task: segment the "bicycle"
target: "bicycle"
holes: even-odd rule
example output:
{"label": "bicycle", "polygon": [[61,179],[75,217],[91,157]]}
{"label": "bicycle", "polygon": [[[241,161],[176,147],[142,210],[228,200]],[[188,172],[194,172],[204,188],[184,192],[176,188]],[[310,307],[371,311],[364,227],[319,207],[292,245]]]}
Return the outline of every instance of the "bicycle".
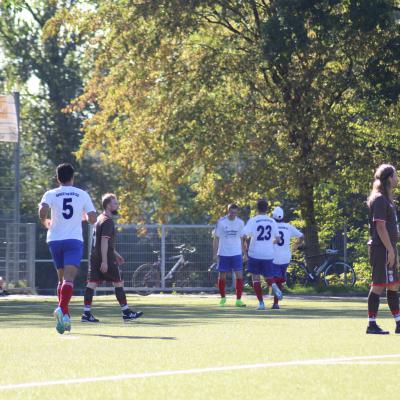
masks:
{"label": "bicycle", "polygon": [[327,249],[325,254],[321,254],[326,257],[322,264],[315,266],[310,272],[306,267],[305,263],[299,260],[292,260],[289,265],[286,275],[286,282],[288,287],[292,287],[297,284],[304,285],[311,284],[315,284],[321,281],[321,277],[325,287],[331,288],[336,287],[340,288],[349,287],[353,287],[356,281],[356,275],[352,266],[342,261],[337,258],[339,251],[335,249]]}
{"label": "bicycle", "polygon": [[[132,281],[133,287],[153,289],[156,288],[161,288],[161,260],[160,251],[153,251],[153,253],[157,255],[158,259],[155,263],[147,263],[140,265],[132,275]],[[173,282],[178,287],[188,286],[189,279],[178,275],[190,262],[185,259],[185,255],[194,253],[197,249],[194,247],[189,247],[184,244],[174,247],[179,250],[179,255],[168,258],[168,260],[177,260],[176,262],[166,275],[163,277],[166,282],[170,281],[172,286]],[[138,292],[145,295],[150,294],[152,290],[146,291],[147,290],[142,290]],[[176,277],[175,282],[171,281]]]}

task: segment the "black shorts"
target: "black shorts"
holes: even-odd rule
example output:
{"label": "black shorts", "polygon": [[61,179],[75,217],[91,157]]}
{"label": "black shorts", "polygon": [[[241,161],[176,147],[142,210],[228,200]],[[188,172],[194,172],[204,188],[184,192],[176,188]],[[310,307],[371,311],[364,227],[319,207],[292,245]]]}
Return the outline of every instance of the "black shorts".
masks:
{"label": "black shorts", "polygon": [[116,263],[108,263],[108,270],[105,274],[100,271],[100,265],[96,263],[90,263],[89,265],[87,281],[90,282],[100,283],[104,281],[117,283],[122,281],[120,270]]}
{"label": "black shorts", "polygon": [[383,246],[368,246],[369,252],[369,257],[370,263],[372,270],[372,282],[371,286],[386,286],[400,283],[398,275],[397,258],[397,253],[396,258],[395,267],[392,269],[393,273],[393,278],[391,281],[390,276],[389,269],[387,266],[387,249]]}

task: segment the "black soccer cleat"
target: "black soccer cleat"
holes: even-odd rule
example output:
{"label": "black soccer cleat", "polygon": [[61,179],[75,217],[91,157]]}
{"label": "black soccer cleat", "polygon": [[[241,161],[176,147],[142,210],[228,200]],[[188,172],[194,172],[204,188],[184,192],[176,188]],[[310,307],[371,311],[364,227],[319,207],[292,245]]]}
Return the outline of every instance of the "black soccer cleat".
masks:
{"label": "black soccer cleat", "polygon": [[396,323],[396,327],[395,332],[396,334],[400,334],[400,321],[399,321],[397,322]]}
{"label": "black soccer cleat", "polygon": [[128,311],[124,312],[122,317],[124,322],[128,322],[133,321],[137,319],[143,315],[143,312],[139,311],[135,312],[131,310],[126,310]]}
{"label": "black soccer cleat", "polygon": [[91,312],[85,312],[82,314],[81,321],[81,322],[96,323],[100,322],[99,320],[95,318]]}
{"label": "black soccer cleat", "polygon": [[366,332],[368,334],[379,334],[384,335],[389,334],[389,331],[385,331],[378,326],[377,324],[373,324],[368,326]]}

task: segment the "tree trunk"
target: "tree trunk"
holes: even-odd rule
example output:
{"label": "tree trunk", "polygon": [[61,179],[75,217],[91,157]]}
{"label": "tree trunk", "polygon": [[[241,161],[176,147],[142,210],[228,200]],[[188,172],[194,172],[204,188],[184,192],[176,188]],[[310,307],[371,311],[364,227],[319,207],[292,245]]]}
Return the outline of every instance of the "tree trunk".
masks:
{"label": "tree trunk", "polygon": [[310,271],[314,266],[318,264],[320,257],[316,256],[320,254],[320,249],[318,237],[318,228],[315,219],[314,196],[314,185],[307,181],[302,181],[300,188],[300,209],[302,217],[305,222],[304,236],[306,249],[305,248],[306,264],[307,267]]}

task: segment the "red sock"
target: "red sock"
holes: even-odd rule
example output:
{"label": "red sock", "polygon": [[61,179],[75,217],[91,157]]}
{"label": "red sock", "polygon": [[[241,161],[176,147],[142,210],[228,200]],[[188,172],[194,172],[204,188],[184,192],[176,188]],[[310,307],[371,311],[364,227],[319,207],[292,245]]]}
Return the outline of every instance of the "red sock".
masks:
{"label": "red sock", "polygon": [[253,287],[258,300],[261,302],[263,301],[263,296],[262,289],[260,281],[254,281],[253,283]]}
{"label": "red sock", "polygon": [[226,282],[220,278],[218,278],[218,286],[221,297],[224,298],[225,296],[225,284]]}
{"label": "red sock", "polygon": [[64,281],[61,288],[60,299],[59,305],[61,309],[63,314],[69,314],[68,305],[72,296],[73,290],[73,282],[68,281]]}
{"label": "red sock", "polygon": [[58,300],[60,303],[61,290],[62,284],[60,281],[57,286],[57,292]]}
{"label": "red sock", "polygon": [[274,282],[275,284],[275,282],[274,278],[267,278],[265,279],[268,285],[269,286],[271,286]]}
{"label": "red sock", "polygon": [[235,284],[236,292],[236,296],[238,300],[241,299],[242,294],[243,290],[243,279],[238,279],[237,277]]}

